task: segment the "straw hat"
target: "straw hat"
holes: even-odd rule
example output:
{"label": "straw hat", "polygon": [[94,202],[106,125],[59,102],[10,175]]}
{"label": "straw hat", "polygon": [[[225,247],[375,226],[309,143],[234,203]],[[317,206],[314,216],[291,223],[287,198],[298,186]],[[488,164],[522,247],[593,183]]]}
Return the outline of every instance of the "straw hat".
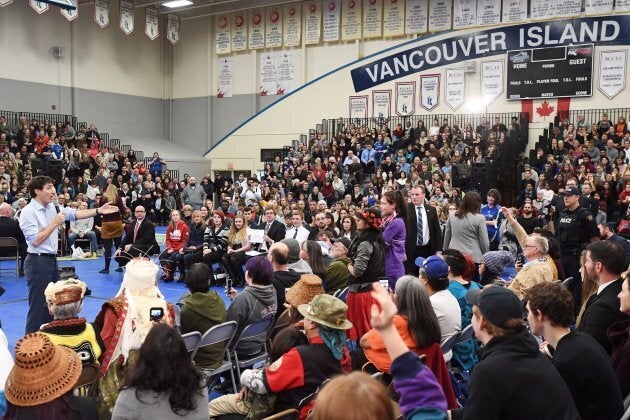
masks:
{"label": "straw hat", "polygon": [[297,307],[302,304],[308,304],[316,295],[323,294],[324,290],[322,285],[322,281],[320,277],[314,274],[303,274],[297,282],[292,287],[287,290],[285,297],[285,301],[293,307]]}
{"label": "straw hat", "polygon": [[4,392],[7,400],[16,406],[27,407],[39,405],[50,402],[71,390],[75,385],[81,374],[82,368],[81,360],[72,349],[62,346],[53,344],[45,334],[33,333],[22,337],[15,346],[15,364],[7,379]]}
{"label": "straw hat", "polygon": [[346,330],[352,328],[352,324],[347,318],[347,313],[348,307],[344,302],[330,295],[325,294],[321,294],[314,297],[310,303],[299,305],[298,310],[304,317],[316,323],[333,329],[342,330]]}

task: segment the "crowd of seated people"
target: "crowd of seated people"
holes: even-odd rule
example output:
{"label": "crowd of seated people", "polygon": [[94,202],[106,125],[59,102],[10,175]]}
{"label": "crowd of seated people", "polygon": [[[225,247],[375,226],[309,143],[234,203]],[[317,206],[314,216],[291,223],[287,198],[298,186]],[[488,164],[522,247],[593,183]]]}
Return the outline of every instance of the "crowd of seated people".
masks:
{"label": "crowd of seated people", "polygon": [[[183,368],[169,375],[187,374],[188,398],[183,398],[162,378],[149,378],[152,368],[141,357],[167,350],[176,358],[182,348],[176,339],[171,349],[156,349],[144,340],[167,337],[168,330],[152,332],[146,305],[163,309],[162,323],[186,331],[206,328],[226,320],[236,320],[239,332],[256,320],[282,315],[286,306],[303,317],[290,317],[287,327],[302,335],[274,334],[284,340],[264,369],[246,370],[235,380],[243,386],[241,394],[229,394],[202,415],[249,414],[252,404],[266,403],[265,413],[296,408],[303,419],[311,409],[314,418],[326,418],[326,401],[318,405],[319,397],[349,408],[352,398],[341,392],[324,392],[336,382],[357,380],[351,369],[382,372],[382,382],[393,381],[400,410],[408,418],[466,418],[620,418],[628,392],[630,305],[627,245],[604,220],[597,229],[602,213],[612,221],[625,215],[622,192],[617,195],[617,209],[601,210],[602,188],[624,191],[630,175],[625,168],[625,147],[630,148],[630,136],[626,131],[620,140],[606,136],[606,147],[617,149],[623,168],[602,167],[608,148],[594,165],[595,147],[586,136],[577,136],[569,152],[556,136],[571,137],[570,125],[552,132],[549,148],[525,167],[514,207],[502,206],[501,192],[493,187],[483,197],[465,182],[474,162],[490,162],[515,153],[509,134],[517,132],[518,119],[507,125],[499,119],[492,123],[482,120],[476,128],[435,120],[430,127],[359,127],[339,122],[336,138],[316,133],[308,144],[266,164],[262,177],[206,175],[199,184],[194,176],[177,182],[145,172],[117,150],[110,161],[122,162],[119,172],[96,154],[84,196],[88,207],[97,201],[104,186],[117,185],[130,225],[117,256],[130,250],[147,222],[167,222],[168,246],[161,259],[166,272],[163,281],[171,281],[177,268],[191,295],[182,299],[182,326],[156,285],[158,266],[146,266],[134,280],[136,259],[123,261],[128,266],[120,294],[106,304],[93,326],[103,340],[101,392],[98,409],[102,418],[148,413],[184,413],[196,419],[205,390],[195,369]],[[606,375],[606,382],[589,380],[585,369],[569,376],[565,365],[580,362],[571,345],[597,350],[597,365]],[[319,277],[324,293],[294,307],[291,291],[305,274]],[[197,277],[205,275],[214,287],[224,280],[233,302],[225,309]],[[60,197],[76,205],[79,186],[88,173],[62,181]],[[203,366],[216,366],[224,354],[214,347],[198,355]],[[444,351],[440,348],[471,324],[475,334]],[[579,269],[580,288],[552,289],[575,272]],[[239,349],[240,354],[251,358],[262,349],[262,340]],[[125,390],[134,389],[164,393],[149,402]],[[572,237],[565,214],[575,214],[580,234]],[[219,263],[229,276],[220,281],[211,274]],[[219,306],[203,313],[193,309],[203,301]],[[577,309],[563,318],[556,318],[554,307]],[[589,392],[590,387],[604,386],[611,392]],[[231,389],[227,377],[217,390]],[[133,318],[140,328],[125,330]],[[377,383],[374,393],[379,395],[384,386]],[[591,138],[601,139],[591,125]],[[383,407],[387,419],[396,415]],[[116,334],[118,326],[130,336]],[[229,287],[244,286],[238,293]]]}

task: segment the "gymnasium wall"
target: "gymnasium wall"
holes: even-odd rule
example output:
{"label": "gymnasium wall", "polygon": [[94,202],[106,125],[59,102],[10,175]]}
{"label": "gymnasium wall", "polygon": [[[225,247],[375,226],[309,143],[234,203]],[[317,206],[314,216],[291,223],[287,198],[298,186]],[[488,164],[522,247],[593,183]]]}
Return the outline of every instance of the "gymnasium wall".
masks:
{"label": "gymnasium wall", "polygon": [[[81,121],[93,122],[114,137],[129,135],[157,137],[168,137],[170,119],[168,102],[161,100],[171,96],[170,50],[163,37],[155,41],[149,40],[144,33],[144,9],[136,9],[135,31],[127,37],[118,27],[118,0],[110,1],[110,24],[104,29],[100,29],[93,20],[94,4],[86,4],[79,7],[79,17],[70,23],[60,13],[58,8],[52,7],[42,15],[36,14],[26,1],[19,1],[0,9],[0,49],[3,53],[3,64],[0,68],[0,110],[59,113],[77,115]],[[66,47],[66,58],[53,58],[52,47]]]}
{"label": "gymnasium wall", "polygon": [[[212,140],[212,147],[206,156],[211,159],[213,169],[222,170],[233,168],[252,170],[261,169],[260,148],[281,148],[308,131],[324,118],[349,117],[348,96],[367,94],[371,116],[371,90],[391,90],[393,101],[396,82],[415,81],[418,93],[420,75],[440,74],[440,104],[429,113],[482,113],[486,111],[483,107],[473,110],[463,106],[454,111],[444,103],[445,69],[463,66],[466,61],[451,63],[435,68],[419,72],[357,92],[354,88],[351,71],[367,63],[372,63],[386,56],[420,47],[428,42],[449,41],[454,36],[465,36],[480,31],[470,30],[417,39],[400,38],[393,40],[365,41],[305,47],[295,50],[296,80],[298,87],[303,80],[311,82],[289,95],[263,97],[267,99],[275,98],[278,102],[246,122],[248,113],[260,111],[261,107],[243,107],[240,117],[244,123],[233,131],[222,141],[214,136]],[[259,55],[266,51],[230,54],[234,61],[234,98],[214,99],[213,106],[221,105],[221,111],[212,110],[212,116],[234,120],[235,108],[230,105],[235,102],[252,103],[242,97],[258,96],[255,80],[258,70]],[[593,97],[571,99],[571,109],[586,109],[626,107],[630,96],[626,88],[612,100],[597,90],[597,83],[600,52],[608,50],[628,50],[628,43],[624,36],[627,21],[623,21],[621,37],[625,40],[609,44],[596,45],[593,57]],[[479,97],[481,93],[481,66],[484,61],[506,60],[506,54],[481,56],[473,60],[477,65],[477,71],[466,76],[466,97]],[[521,101],[507,101],[503,94],[487,106],[487,112],[521,112]],[[534,142],[536,137],[548,123],[532,124],[530,140]],[[212,73],[210,90],[217,85],[216,69],[209,68]],[[416,114],[430,114],[423,110],[416,103]],[[213,55],[209,67],[218,58]],[[173,78],[178,79],[179,75],[175,70]],[[213,118],[213,124],[222,123]],[[212,46],[211,38],[208,47]],[[363,60],[356,61],[361,56]]]}

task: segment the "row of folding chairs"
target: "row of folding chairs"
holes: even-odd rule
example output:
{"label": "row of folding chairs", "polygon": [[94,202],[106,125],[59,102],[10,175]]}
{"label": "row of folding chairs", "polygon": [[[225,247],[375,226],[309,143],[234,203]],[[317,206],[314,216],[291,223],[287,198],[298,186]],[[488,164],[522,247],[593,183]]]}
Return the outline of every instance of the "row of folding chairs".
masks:
{"label": "row of folding chairs", "polygon": [[[238,393],[241,372],[245,369],[266,361],[269,357],[266,339],[274,323],[274,316],[268,316],[245,327],[240,334],[236,336],[238,326],[236,321],[229,321],[212,327],[202,335],[200,332],[192,332],[182,335],[185,344],[193,360],[200,349],[204,347],[222,343],[225,348],[225,356],[221,365],[214,369],[201,369],[211,384],[218,380],[218,375],[229,372],[234,392]],[[248,357],[239,356],[236,350],[244,342],[256,340],[265,337],[265,341],[262,351],[258,354]]]}
{"label": "row of folding chairs", "polygon": [[441,345],[442,352],[445,354],[449,352],[456,345],[463,342],[470,340],[474,335],[474,331],[471,324],[470,324],[458,333],[452,336],[443,343]]}

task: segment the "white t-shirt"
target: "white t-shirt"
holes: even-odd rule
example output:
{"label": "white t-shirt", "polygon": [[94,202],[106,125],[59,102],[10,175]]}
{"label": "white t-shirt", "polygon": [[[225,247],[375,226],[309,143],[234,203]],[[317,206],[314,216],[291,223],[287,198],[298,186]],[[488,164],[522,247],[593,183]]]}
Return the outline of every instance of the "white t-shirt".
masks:
{"label": "white t-shirt", "polygon": [[[455,297],[446,289],[445,289],[430,296],[431,303],[439,323],[441,334],[441,343],[443,343],[451,337],[461,331],[461,312],[460,307]],[[452,351],[449,351],[445,356],[445,361],[449,362],[452,356]]]}

